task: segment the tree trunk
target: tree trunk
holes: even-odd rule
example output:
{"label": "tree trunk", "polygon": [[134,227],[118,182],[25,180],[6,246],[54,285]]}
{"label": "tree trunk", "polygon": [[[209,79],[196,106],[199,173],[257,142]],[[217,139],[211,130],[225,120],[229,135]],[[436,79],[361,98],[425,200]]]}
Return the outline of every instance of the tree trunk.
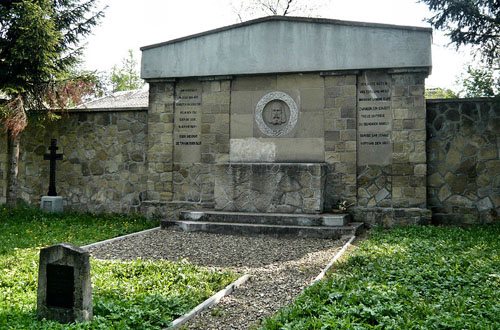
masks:
{"label": "tree trunk", "polygon": [[6,201],[8,206],[16,206],[17,202],[18,194],[18,167],[19,163],[20,141],[20,135],[18,135],[14,138],[11,137],[11,132],[9,131],[7,135],[8,143],[8,161],[7,184],[7,192]]}

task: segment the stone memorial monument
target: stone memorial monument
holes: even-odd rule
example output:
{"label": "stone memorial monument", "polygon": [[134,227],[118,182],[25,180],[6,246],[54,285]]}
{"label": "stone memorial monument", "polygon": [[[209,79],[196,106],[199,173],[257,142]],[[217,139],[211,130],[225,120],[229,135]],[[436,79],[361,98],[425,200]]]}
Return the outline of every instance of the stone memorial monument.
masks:
{"label": "stone memorial monument", "polygon": [[56,160],[63,160],[63,154],[58,154],[57,152],[58,148],[56,139],[51,139],[51,143],[49,149],[51,153],[44,154],[44,160],[50,160],[50,165],[49,190],[46,196],[42,196],[40,207],[43,210],[51,212],[63,212],[63,199],[61,196],[57,196],[56,187],[56,183],[55,179],[56,175]]}
{"label": "stone memorial monument", "polygon": [[[162,156],[148,155],[148,190],[144,208],[176,216],[179,210],[205,209],[215,219],[217,212],[230,212],[234,222],[243,221],[237,213],[260,215],[259,225],[273,214],[299,216],[304,220],[327,216],[337,204],[352,205],[349,211],[357,221],[393,224],[426,223],[431,216],[426,206],[425,112],[424,81],[431,69],[431,29],[425,28],[310,18],[271,16],[142,48],[142,76],[150,85],[149,124],[149,145]],[[207,230],[216,224],[187,222],[177,224],[192,231],[195,226]],[[181,213],[186,220],[206,220],[211,217]],[[220,228],[224,216],[214,220]]]}
{"label": "stone memorial monument", "polygon": [[37,299],[37,311],[38,317],[65,323],[90,321],[93,316],[89,255],[89,252],[68,243],[63,243],[56,245],[41,249],[39,267]]}

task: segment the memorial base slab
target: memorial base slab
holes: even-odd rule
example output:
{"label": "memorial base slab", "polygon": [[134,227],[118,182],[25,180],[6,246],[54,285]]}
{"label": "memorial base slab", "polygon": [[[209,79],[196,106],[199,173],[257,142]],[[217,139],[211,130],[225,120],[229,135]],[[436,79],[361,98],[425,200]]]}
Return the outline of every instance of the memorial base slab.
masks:
{"label": "memorial base slab", "polygon": [[323,212],[326,164],[322,163],[228,163],[215,165],[215,209],[219,211],[226,211],[272,213],[297,213],[318,214]]}
{"label": "memorial base slab", "polygon": [[60,196],[42,196],[40,207],[41,210],[49,212],[62,212],[63,210],[63,198]]}

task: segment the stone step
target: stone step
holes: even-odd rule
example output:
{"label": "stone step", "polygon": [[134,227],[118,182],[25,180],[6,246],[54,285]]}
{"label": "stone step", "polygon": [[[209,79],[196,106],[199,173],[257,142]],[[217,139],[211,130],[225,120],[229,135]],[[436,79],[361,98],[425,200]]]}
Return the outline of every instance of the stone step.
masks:
{"label": "stone step", "polygon": [[170,227],[179,228],[187,232],[204,232],[234,235],[263,236],[269,236],[280,237],[287,236],[307,238],[314,238],[337,239],[344,235],[355,235],[362,226],[362,223],[351,223],[346,226],[331,227],[325,226],[298,226],[270,225],[243,223],[211,222],[199,221],[168,220],[160,222],[163,229]]}
{"label": "stone step", "polygon": [[230,223],[264,224],[271,225],[304,226],[346,226],[350,220],[349,214],[294,214],[270,213],[229,212],[208,210],[206,211],[182,211],[180,215],[180,220],[199,221],[209,222]]}

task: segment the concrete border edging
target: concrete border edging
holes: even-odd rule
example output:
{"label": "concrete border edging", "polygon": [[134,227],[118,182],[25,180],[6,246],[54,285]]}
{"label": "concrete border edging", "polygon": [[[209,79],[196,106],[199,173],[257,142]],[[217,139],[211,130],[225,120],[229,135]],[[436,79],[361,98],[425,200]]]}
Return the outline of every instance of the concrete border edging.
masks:
{"label": "concrete border edging", "polygon": [[217,303],[224,297],[230,294],[237,288],[247,282],[252,276],[247,274],[242,276],[234,282],[230,284],[225,288],[221,290],[211,297],[207,299],[192,310],[188,313],[173,321],[171,327],[166,329],[177,329],[191,319],[206,309]]}
{"label": "concrete border edging", "polygon": [[99,246],[103,244],[109,243],[128,238],[148,233],[156,230],[160,230],[160,227],[156,227],[142,231],[129,234],[101,241],[83,246],[79,247],[86,250],[88,250],[94,247]]}
{"label": "concrete border edging", "polygon": [[312,282],[311,285],[323,279],[327,272],[340,257],[345,253],[347,249],[355,239],[356,237],[354,234],[349,240],[335,256],[321,272]]}

